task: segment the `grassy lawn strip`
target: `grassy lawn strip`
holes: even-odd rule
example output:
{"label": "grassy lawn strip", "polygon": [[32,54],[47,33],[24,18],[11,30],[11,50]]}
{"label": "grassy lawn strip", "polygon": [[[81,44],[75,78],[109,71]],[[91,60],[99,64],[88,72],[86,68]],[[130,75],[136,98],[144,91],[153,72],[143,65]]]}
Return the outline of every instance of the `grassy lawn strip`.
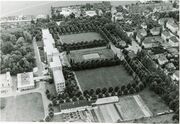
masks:
{"label": "grassy lawn strip", "polygon": [[102,39],[101,35],[95,32],[89,32],[87,33],[74,34],[66,35],[61,35],[60,38],[61,38],[63,43],[75,43],[83,41],[90,41]]}
{"label": "grassy lawn strip", "polygon": [[106,87],[106,88],[119,86],[126,85],[132,80],[133,80],[131,76],[127,73],[125,69],[122,65],[118,65],[118,66],[105,67],[94,69],[89,70],[77,71],[75,72],[78,80],[82,89],[83,90],[87,90],[99,88],[103,88]]}

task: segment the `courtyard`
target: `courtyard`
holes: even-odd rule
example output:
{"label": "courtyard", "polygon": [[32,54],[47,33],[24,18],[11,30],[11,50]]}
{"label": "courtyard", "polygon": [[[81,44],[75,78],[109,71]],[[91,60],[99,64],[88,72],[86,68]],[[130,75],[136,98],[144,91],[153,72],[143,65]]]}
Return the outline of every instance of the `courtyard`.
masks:
{"label": "courtyard", "polygon": [[1,100],[0,102],[4,104],[4,108],[1,108],[1,114],[0,121],[34,121],[38,121],[44,118],[44,110],[43,105],[42,98],[41,94],[37,93],[31,93],[29,94],[28,94],[16,96],[11,97],[3,98],[0,99]]}
{"label": "courtyard", "polygon": [[90,32],[86,33],[82,33],[76,34],[62,35],[60,37],[63,43],[67,43],[67,44],[80,42],[83,41],[90,41],[102,39],[101,35],[95,32]]}
{"label": "courtyard", "polygon": [[103,88],[106,87],[106,88],[119,86],[120,88],[123,85],[127,85],[129,82],[133,80],[133,79],[127,72],[123,66],[124,65],[117,65],[119,66],[103,67],[94,69],[78,71],[75,72],[79,83],[82,89],[83,90],[87,90],[99,88]]}

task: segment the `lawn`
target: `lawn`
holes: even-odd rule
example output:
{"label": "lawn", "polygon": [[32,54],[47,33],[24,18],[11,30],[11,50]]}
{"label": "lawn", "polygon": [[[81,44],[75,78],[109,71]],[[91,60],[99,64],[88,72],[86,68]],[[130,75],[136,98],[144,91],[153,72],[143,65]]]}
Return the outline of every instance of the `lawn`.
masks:
{"label": "lawn", "polygon": [[42,119],[43,119],[44,115],[44,110],[43,105],[42,98],[41,94],[37,93],[29,93],[31,94],[22,95],[18,96],[10,97],[5,98],[5,108],[1,109],[1,116],[0,120],[3,121],[34,121],[38,121]]}
{"label": "lawn", "polygon": [[81,50],[77,50],[71,51],[69,55],[68,54],[68,59],[71,59],[77,61],[75,62],[79,62],[89,59],[97,59],[108,58],[112,58],[114,55],[113,51],[110,49],[105,48],[107,47],[99,47],[97,48],[85,49]]}
{"label": "lawn", "polygon": [[77,71],[75,72],[77,77],[78,81],[79,82],[82,89],[82,90],[86,90],[95,89],[99,87],[99,88],[103,88],[106,87],[106,88],[119,86],[126,85],[131,81],[134,79],[127,73],[125,69],[122,65],[118,65],[118,66],[105,67],[93,69],[87,70]]}
{"label": "lawn", "polygon": [[64,122],[63,117],[63,115],[61,114],[57,115],[55,115],[52,120],[52,122]]}
{"label": "lawn", "polygon": [[147,88],[145,89],[141,92],[139,93],[141,97],[145,103],[151,111],[152,113],[156,115],[158,113],[159,113],[170,110],[169,108],[159,96],[152,91],[151,91]]}
{"label": "lawn", "polygon": [[71,43],[75,43],[83,41],[90,41],[102,39],[101,35],[95,32],[90,32],[86,33],[75,34],[65,35],[61,35],[60,38],[61,38],[63,43],[67,43],[67,44]]}
{"label": "lawn", "polygon": [[46,89],[48,89],[49,90],[51,94],[56,95],[55,83],[54,85],[54,83],[50,84],[48,83],[50,82],[46,82],[45,85]]}

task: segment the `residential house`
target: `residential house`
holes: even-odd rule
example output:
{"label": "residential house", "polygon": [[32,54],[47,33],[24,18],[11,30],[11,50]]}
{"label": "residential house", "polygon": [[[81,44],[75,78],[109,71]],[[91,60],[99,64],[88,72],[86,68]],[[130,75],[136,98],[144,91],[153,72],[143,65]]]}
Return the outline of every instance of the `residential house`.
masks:
{"label": "residential house", "polygon": [[165,41],[166,41],[171,37],[171,33],[170,35],[169,31],[166,30],[161,33],[161,38]]}
{"label": "residential house", "polygon": [[147,29],[147,25],[144,21],[141,25],[142,28]]}
{"label": "residential house", "polygon": [[174,19],[172,18],[160,18],[158,21],[159,24],[163,27],[164,27],[167,21],[172,22],[174,22]]}
{"label": "residential house", "polygon": [[138,32],[144,37],[148,36],[147,35],[147,33],[145,29],[140,29]]}
{"label": "residential house", "polygon": [[97,11],[88,10],[90,11],[85,11],[85,15],[88,16],[92,17],[96,15],[97,15],[96,12]]}
{"label": "residential house", "polygon": [[136,38],[137,41],[140,45],[144,37],[139,33],[137,33]]}
{"label": "residential house", "polygon": [[13,87],[12,82],[12,78],[10,74],[10,72],[6,72],[5,74],[0,74],[0,95],[2,96],[7,95],[12,93],[12,85]]}
{"label": "residential house", "polygon": [[176,71],[175,72],[171,77],[173,80],[179,81],[179,71],[180,70]]}
{"label": "residential house", "polygon": [[175,36],[173,36],[169,38],[169,44],[173,47],[178,47],[179,45],[179,41],[177,37]]}
{"label": "residential house", "polygon": [[159,65],[162,65],[168,62],[168,58],[167,60],[166,55],[162,54],[157,54],[152,57],[155,59],[157,59]]}
{"label": "residential house", "polygon": [[156,36],[151,36],[153,37],[146,37],[142,42],[142,46],[146,49],[157,47],[159,47],[161,42],[162,42],[162,39],[160,37]]}
{"label": "residential house", "polygon": [[176,68],[173,63],[169,63],[165,65],[165,68],[170,72],[174,71]]}
{"label": "residential house", "polygon": [[154,36],[161,34],[160,33],[161,28],[159,27],[155,27],[151,29],[150,30],[151,34]]}
{"label": "residential house", "polygon": [[177,33],[178,29],[178,25],[173,21],[168,20],[166,24],[166,27],[170,30],[172,31],[170,32]]}
{"label": "residential house", "polygon": [[31,89],[35,87],[35,85],[33,77],[33,72],[27,72],[25,73],[21,73],[17,74],[17,80],[18,84],[17,82],[17,87],[19,91]]}

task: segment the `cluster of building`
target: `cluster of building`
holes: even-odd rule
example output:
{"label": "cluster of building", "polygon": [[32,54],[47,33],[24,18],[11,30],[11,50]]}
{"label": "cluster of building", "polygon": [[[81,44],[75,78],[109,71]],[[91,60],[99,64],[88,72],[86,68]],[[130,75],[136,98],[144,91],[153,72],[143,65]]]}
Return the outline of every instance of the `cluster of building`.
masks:
{"label": "cluster of building", "polygon": [[44,47],[45,56],[47,61],[48,67],[49,65],[49,70],[51,73],[54,80],[54,82],[57,93],[60,93],[64,91],[65,85],[65,81],[62,70],[62,64],[59,51],[55,47],[55,43],[53,38],[48,29],[43,29],[42,31]]}

